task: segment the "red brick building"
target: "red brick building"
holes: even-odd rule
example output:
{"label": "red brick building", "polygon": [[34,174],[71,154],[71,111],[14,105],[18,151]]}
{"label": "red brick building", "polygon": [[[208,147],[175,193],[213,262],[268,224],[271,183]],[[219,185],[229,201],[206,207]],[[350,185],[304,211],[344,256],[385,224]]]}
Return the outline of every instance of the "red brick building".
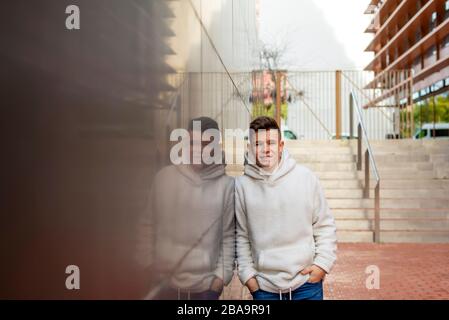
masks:
{"label": "red brick building", "polygon": [[[391,77],[395,70],[412,70],[410,77],[399,76],[399,78],[393,80],[395,88],[408,81],[412,80],[412,95],[413,102],[401,101],[406,105],[414,104],[413,112],[416,125],[428,122],[449,122],[445,115],[449,106],[449,0],[372,0],[364,13],[374,16],[365,32],[373,34],[373,38],[365,51],[372,51],[375,55],[371,62],[366,66],[365,70],[374,72],[374,79],[367,87],[372,88],[378,88],[385,84],[385,76]],[[387,86],[392,90],[386,96],[394,94],[393,86]],[[406,95],[400,95],[400,99],[405,99]]]}

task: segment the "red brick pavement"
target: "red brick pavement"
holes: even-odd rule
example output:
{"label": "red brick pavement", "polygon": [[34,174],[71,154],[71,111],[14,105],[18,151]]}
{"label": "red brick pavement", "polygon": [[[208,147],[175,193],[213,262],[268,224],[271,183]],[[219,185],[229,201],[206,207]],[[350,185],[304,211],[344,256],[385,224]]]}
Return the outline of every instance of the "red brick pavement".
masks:
{"label": "red brick pavement", "polygon": [[[325,294],[325,299],[449,299],[449,244],[355,244],[343,243],[338,246],[338,260],[332,272],[327,276],[324,284]],[[251,296],[235,276],[230,285],[225,289],[224,298],[231,299],[251,299]],[[365,271],[369,265],[378,266],[380,273],[380,289],[366,289],[366,281],[369,276]]]}

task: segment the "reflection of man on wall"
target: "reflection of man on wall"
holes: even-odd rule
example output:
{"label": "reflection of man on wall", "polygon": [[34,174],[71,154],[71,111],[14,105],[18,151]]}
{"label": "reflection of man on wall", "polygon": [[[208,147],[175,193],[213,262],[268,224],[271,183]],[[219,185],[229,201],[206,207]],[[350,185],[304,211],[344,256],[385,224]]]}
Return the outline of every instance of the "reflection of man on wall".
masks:
{"label": "reflection of man on wall", "polygon": [[[149,204],[142,217],[139,227],[138,250],[137,254],[139,261],[147,270],[152,283],[149,298],[164,299],[217,299],[225,285],[231,280],[234,263],[234,231],[234,179],[225,175],[225,162],[206,165],[202,160],[194,162],[202,153],[197,154],[191,146],[190,151],[190,164],[171,165],[162,169],[156,176],[150,192]],[[194,141],[195,137],[199,137],[208,129],[218,130],[218,124],[210,118],[203,117],[191,120],[189,127],[190,145],[198,143],[202,151],[210,141]]]}

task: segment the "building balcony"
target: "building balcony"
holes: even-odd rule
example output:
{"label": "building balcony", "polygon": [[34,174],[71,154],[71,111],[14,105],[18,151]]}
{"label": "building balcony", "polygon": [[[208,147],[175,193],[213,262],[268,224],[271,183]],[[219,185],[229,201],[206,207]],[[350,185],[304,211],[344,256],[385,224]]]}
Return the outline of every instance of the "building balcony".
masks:
{"label": "building balcony", "polygon": [[404,53],[383,70],[376,75],[376,77],[365,87],[373,88],[378,79],[382,77],[386,73],[392,70],[410,69],[413,64],[413,61],[417,58],[421,57],[423,53],[427,52],[431,47],[437,43],[437,39],[442,39],[449,34],[449,20],[446,20],[438,26],[431,32],[425,36],[417,43],[412,47]]}
{"label": "building balcony", "polygon": [[[410,38],[415,38],[415,30],[419,29],[423,25],[429,23],[432,14],[435,10],[435,5],[434,1],[429,1],[397,34],[378,51],[374,58],[365,69],[377,72],[383,69],[382,65],[382,61],[391,48],[399,47]],[[440,32],[446,30],[447,19],[445,20],[416,43],[398,58],[387,66],[391,71],[391,66],[396,64],[399,60],[401,61],[411,53],[414,52],[413,48],[418,48],[422,49],[421,45],[428,42],[430,43],[429,39],[434,39],[435,36],[445,36],[444,32]],[[424,49],[427,50],[430,46]]]}
{"label": "building balcony", "polygon": [[372,0],[365,11],[365,14],[373,14],[375,19],[378,19],[381,23],[387,19],[389,14],[397,3],[397,1],[404,1],[402,0]]}
{"label": "building balcony", "polygon": [[415,0],[403,0],[399,5],[392,13],[386,21],[381,25],[380,24],[379,17],[377,16],[378,23],[380,27],[372,40],[368,46],[365,50],[368,51],[376,51],[380,50],[382,40],[385,40],[388,36],[388,30],[392,24],[412,10],[412,7],[416,6]]}

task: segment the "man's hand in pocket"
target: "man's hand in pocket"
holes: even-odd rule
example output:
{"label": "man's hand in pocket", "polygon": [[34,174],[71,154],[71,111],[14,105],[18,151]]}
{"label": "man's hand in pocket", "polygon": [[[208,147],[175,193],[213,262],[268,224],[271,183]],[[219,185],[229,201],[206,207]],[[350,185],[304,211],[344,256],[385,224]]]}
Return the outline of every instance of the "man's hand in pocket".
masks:
{"label": "man's hand in pocket", "polygon": [[256,278],[252,278],[247,281],[246,285],[251,293],[255,292],[255,291],[259,290],[259,286],[257,281]]}
{"label": "man's hand in pocket", "polygon": [[310,283],[316,283],[322,280],[324,280],[326,273],[324,270],[316,265],[311,265],[311,266],[304,268],[301,272],[302,275],[310,274],[309,280],[307,281]]}

